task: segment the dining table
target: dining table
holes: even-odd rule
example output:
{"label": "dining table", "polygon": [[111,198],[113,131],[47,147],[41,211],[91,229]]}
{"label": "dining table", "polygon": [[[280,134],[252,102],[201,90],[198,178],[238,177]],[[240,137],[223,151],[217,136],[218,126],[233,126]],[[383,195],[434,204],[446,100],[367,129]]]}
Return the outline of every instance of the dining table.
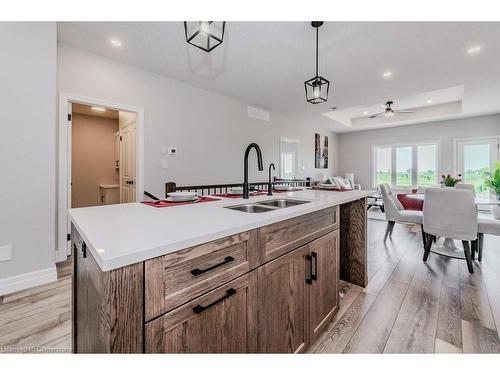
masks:
{"label": "dining table", "polygon": [[[493,197],[475,197],[475,202],[477,206],[482,206],[500,205],[500,200]],[[451,251],[461,250],[456,245],[454,240],[450,238],[445,238],[442,245],[446,249],[453,250]],[[406,197],[423,201],[425,198],[425,194],[419,193],[412,194],[408,194]],[[458,258],[464,258],[461,256],[457,256],[451,255]],[[450,255],[448,254],[442,254],[445,255]]]}

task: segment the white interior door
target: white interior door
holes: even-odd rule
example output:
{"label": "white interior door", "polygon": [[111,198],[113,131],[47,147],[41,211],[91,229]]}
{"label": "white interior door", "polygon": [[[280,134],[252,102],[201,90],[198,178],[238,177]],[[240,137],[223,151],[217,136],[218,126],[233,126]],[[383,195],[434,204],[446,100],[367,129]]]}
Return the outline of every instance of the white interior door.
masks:
{"label": "white interior door", "polygon": [[121,159],[120,164],[120,203],[128,203],[136,201],[136,132],[136,122],[134,122],[120,129],[121,138],[120,149],[120,155]]}
{"label": "white interior door", "polygon": [[462,174],[463,183],[473,184],[477,195],[480,196],[488,196],[489,192],[484,185],[484,181],[488,173],[493,170],[495,161],[499,159],[499,137],[490,137],[488,138],[482,138],[463,140],[457,141],[457,173]]}
{"label": "white interior door", "polygon": [[[67,153],[68,157],[67,166],[67,175],[68,179],[67,190],[67,207],[69,210],[72,206],[72,183],[71,179],[72,173],[72,141],[71,143],[72,135],[72,103],[68,101],[67,104],[67,121],[68,137],[69,141],[67,144]],[[71,241],[69,236],[71,232],[71,221],[69,215],[66,215],[66,233],[62,233],[66,240],[66,251],[68,256],[70,256],[72,252],[71,245]]]}

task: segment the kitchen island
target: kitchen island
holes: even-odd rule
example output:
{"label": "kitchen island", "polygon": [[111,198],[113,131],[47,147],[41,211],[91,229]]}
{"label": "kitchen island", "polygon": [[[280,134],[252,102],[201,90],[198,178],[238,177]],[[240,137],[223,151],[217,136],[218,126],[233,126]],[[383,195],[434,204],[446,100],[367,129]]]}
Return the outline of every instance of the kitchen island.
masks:
{"label": "kitchen island", "polygon": [[[252,198],[248,200],[227,198],[212,202],[157,208],[138,203],[71,209],[73,262],[73,351],[78,352],[151,352],[174,353],[200,352],[251,353],[303,352],[313,343],[338,310],[338,278],[362,286],[367,284],[366,227],[366,198],[371,191],[332,192],[328,191],[307,190]],[[265,202],[273,199],[299,200],[306,203],[257,213],[239,212],[228,207],[250,202]]]}

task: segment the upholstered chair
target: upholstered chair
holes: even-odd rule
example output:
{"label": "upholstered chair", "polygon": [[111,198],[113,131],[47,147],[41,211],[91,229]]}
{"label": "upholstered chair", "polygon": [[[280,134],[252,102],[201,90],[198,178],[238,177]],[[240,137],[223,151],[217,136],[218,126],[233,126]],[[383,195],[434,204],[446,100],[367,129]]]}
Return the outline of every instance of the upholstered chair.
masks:
{"label": "upholstered chair", "polygon": [[470,244],[472,242],[473,249],[478,247],[477,235],[478,225],[477,208],[472,190],[462,189],[428,188],[425,193],[423,216],[423,228],[426,239],[423,260],[427,261],[434,237],[444,237],[463,241],[462,242],[469,272],[473,274],[473,269]]}
{"label": "upholstered chair", "polygon": [[[405,209],[393,193],[389,185],[387,184],[380,184],[380,190],[382,197],[384,206],[384,210],[388,223],[384,237],[385,242],[388,236],[392,235],[395,223],[412,224],[418,224],[422,225],[422,211],[406,210]],[[422,230],[422,240],[425,245],[425,237]]]}
{"label": "upholstered chair", "polygon": [[483,250],[484,240],[484,234],[488,234],[493,235],[500,236],[500,220],[496,219],[486,218],[479,218],[478,221],[478,261],[482,261]]}
{"label": "upholstered chair", "polygon": [[474,196],[475,196],[475,191],[474,186],[473,184],[459,183],[455,185],[455,188],[458,189],[468,190],[472,191]]}

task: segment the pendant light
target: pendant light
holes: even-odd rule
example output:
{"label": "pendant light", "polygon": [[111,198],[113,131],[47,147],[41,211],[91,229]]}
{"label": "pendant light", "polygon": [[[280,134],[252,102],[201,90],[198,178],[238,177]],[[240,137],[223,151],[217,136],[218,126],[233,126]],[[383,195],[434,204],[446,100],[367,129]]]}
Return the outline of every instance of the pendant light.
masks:
{"label": "pendant light", "polygon": [[223,42],[225,27],[225,22],[213,21],[197,21],[195,22],[184,22],[185,34],[187,43],[188,43],[207,52],[211,51]]}
{"label": "pendant light", "polygon": [[306,101],[313,104],[318,104],[327,101],[328,97],[329,85],[329,81],[319,75],[319,53],[318,49],[319,31],[319,27],[323,25],[323,21],[312,21],[311,26],[316,29],[316,76],[309,80],[304,82],[306,97]]}

